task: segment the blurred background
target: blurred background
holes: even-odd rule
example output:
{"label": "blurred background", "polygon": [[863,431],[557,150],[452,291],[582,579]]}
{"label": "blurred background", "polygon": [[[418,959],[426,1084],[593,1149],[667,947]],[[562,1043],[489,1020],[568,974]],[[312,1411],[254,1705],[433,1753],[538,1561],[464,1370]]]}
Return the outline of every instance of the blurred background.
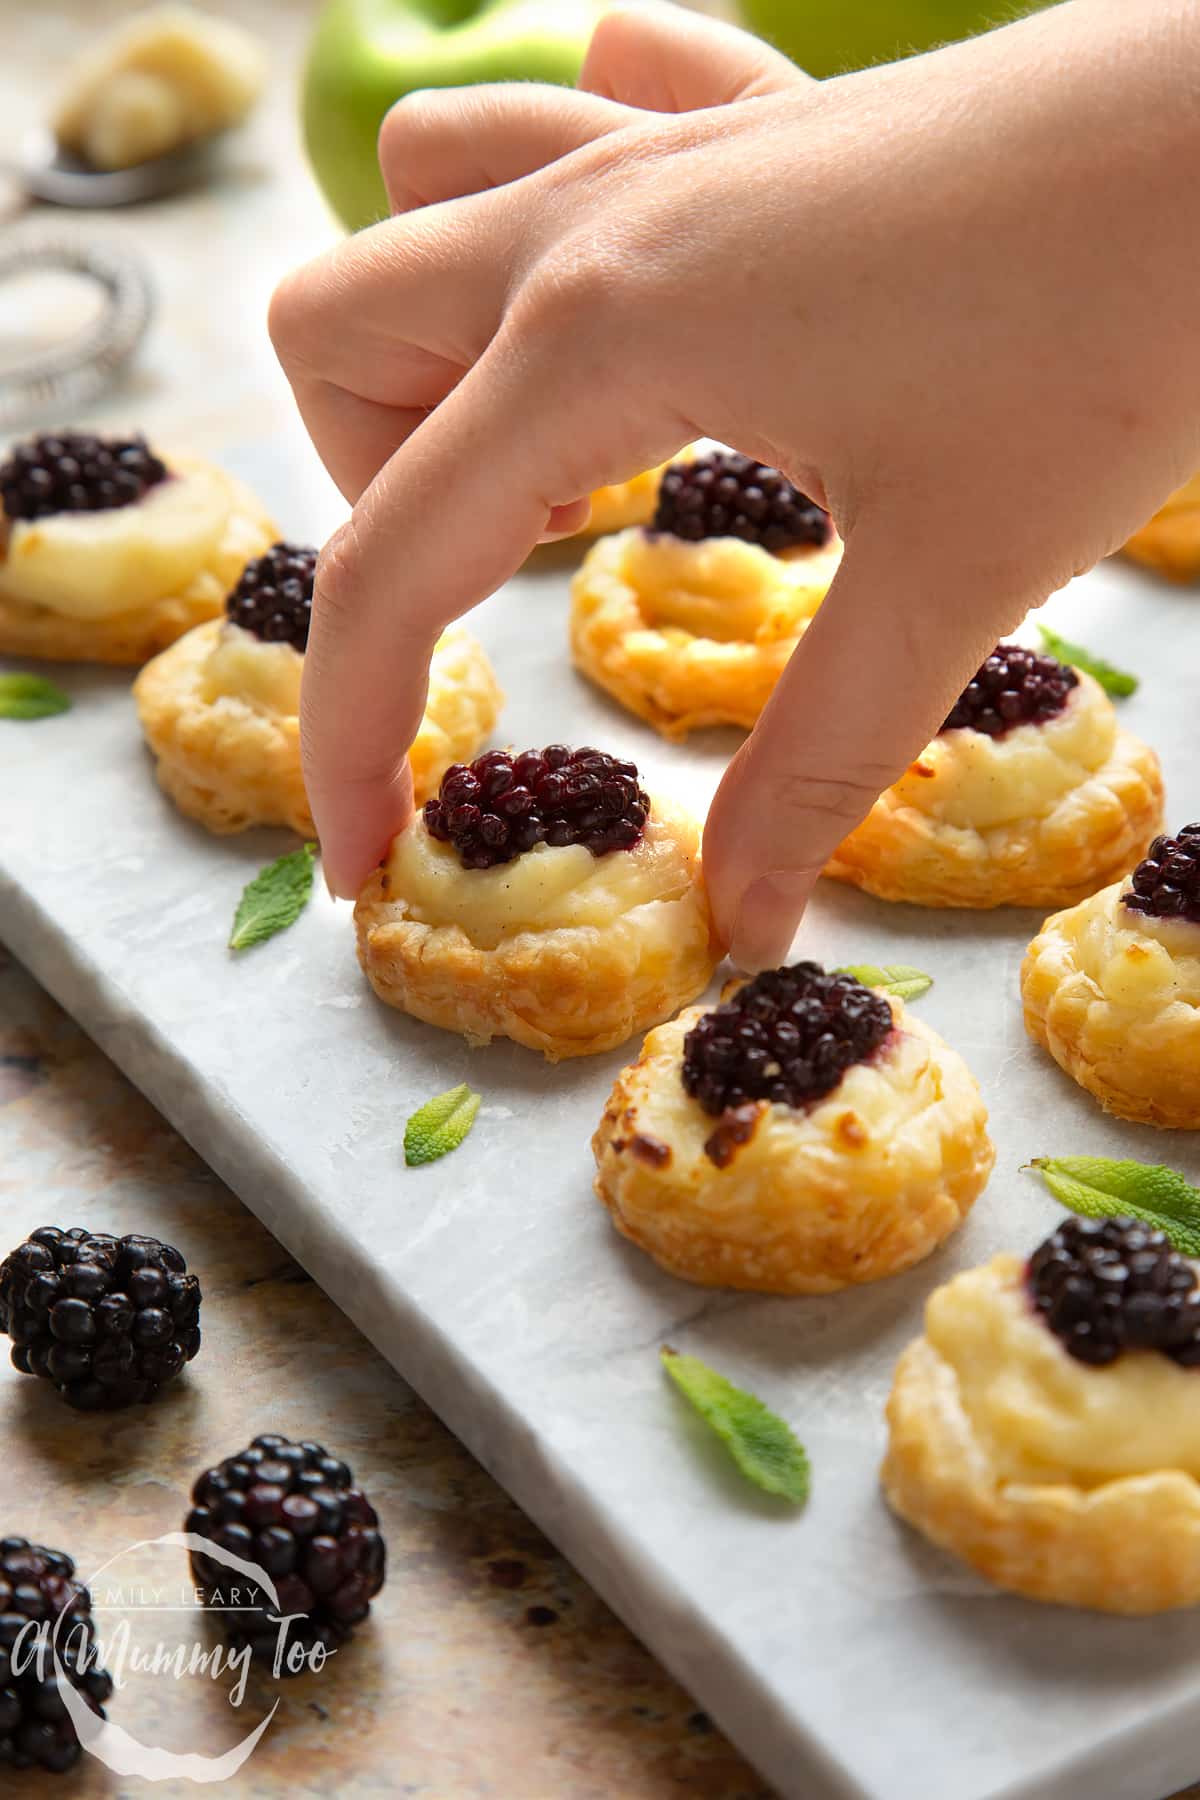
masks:
{"label": "blurred background", "polygon": [[[591,0],[213,0],[198,8],[117,0],[5,0],[0,12],[15,28],[0,73],[0,427],[14,432],[47,420],[131,425],[175,439],[183,429],[195,451],[228,449],[230,437],[280,424],[286,399],[266,345],[262,318],[279,273],[326,244],[339,229],[367,225],[386,209],[373,155],[378,122],[393,100],[414,88],[500,79],[573,80],[601,5]],[[709,10],[742,20],[821,77],[959,37],[1030,7],[983,0],[699,0]]]}

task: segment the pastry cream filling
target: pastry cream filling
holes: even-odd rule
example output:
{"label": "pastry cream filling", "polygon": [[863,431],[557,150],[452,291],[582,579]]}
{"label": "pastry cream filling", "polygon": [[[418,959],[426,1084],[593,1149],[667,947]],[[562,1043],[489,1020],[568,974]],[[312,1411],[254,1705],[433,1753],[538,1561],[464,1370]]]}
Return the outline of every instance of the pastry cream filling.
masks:
{"label": "pastry cream filling", "polygon": [[[432,838],[419,818],[395,839],[387,862],[389,898],[402,903],[409,918],[437,927],[458,926],[479,949],[495,949],[505,938],[524,932],[583,927],[604,928],[639,907],[680,899],[689,892],[694,878],[669,815],[656,802],[642,839],[631,851],[616,851],[596,858],[583,845],[537,846],[509,863],[484,870],[464,870],[453,846]],[[670,910],[664,909],[663,928],[669,932]]]}
{"label": "pastry cream filling", "polygon": [[78,619],[103,619],[146,606],[182,590],[206,566],[225,531],[233,503],[229,479],[216,467],[193,467],[174,474],[129,505],[105,511],[55,514],[42,519],[13,521],[0,565],[0,596]]}
{"label": "pastry cream filling", "polygon": [[899,804],[916,809],[949,826],[985,830],[1049,815],[1068,793],[1084,784],[1110,759],[1116,741],[1117,725],[1113,707],[1095,680],[1080,672],[1078,684],[1060,713],[1042,724],[1022,724],[997,739],[968,729],[940,733],[891,790]]}
{"label": "pastry cream filling", "polygon": [[204,663],[201,676],[201,693],[204,700],[210,703],[223,696],[235,697],[267,711],[293,716],[298,716],[303,665],[303,656],[289,643],[266,643],[240,626],[227,620],[222,624],[213,648]]}
{"label": "pastry cream filling", "polygon": [[1122,1477],[1175,1468],[1200,1478],[1200,1390],[1196,1371],[1185,1370],[1159,1351],[1128,1351],[1107,1368],[1092,1368],[1075,1359],[1036,1314],[1025,1289],[1023,1262],[1004,1254],[956,1277],[933,1293],[926,1307],[925,1336],[955,1373],[964,1409],[1001,1480],[1037,1484],[1063,1482],[1089,1487]]}
{"label": "pastry cream filling", "polygon": [[714,538],[691,543],[666,535],[633,529],[625,538],[617,573],[636,593],[640,612],[647,627],[679,630],[716,641],[763,642],[796,636],[798,626],[812,618],[825,595],[840,558],[840,543],[835,539],[826,547],[797,549],[777,555],[734,538]]}
{"label": "pastry cream filling", "polygon": [[1180,919],[1157,919],[1125,909],[1120,897],[1128,884],[1122,882],[1100,892],[1058,918],[1056,928],[1072,945],[1076,968],[1098,986],[1109,1002],[1145,1010],[1147,1016],[1158,1016],[1162,1008],[1176,1002],[1189,1007],[1200,1007],[1200,925]]}

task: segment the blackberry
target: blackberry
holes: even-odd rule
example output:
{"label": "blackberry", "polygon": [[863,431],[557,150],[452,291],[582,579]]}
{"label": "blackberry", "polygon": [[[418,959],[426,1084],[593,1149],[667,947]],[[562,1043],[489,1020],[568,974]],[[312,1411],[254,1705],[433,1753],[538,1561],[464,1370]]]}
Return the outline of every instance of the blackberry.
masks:
{"label": "blackberry", "polygon": [[1027,1283],[1035,1307],[1072,1356],[1093,1366],[1111,1364],[1126,1349],[1157,1349],[1186,1367],[1200,1366],[1200,1299],[1195,1268],[1172,1247],[1165,1235],[1132,1218],[1098,1219],[1071,1217],[1038,1248],[1028,1264]]}
{"label": "blackberry", "polygon": [[286,642],[303,655],[309,635],[317,550],[277,541],[267,552],[247,563],[237,583],[226,599],[225,608],[229,620],[266,642]]}
{"label": "blackberry", "polygon": [[761,1099],[797,1108],[834,1090],[848,1067],[869,1057],[890,1035],[894,1021],[887,999],[846,973],[827,974],[817,963],[803,962],[754,976],[731,997],[701,1017],[685,1037],[682,1070],[683,1087],[709,1114],[716,1115]]}
{"label": "blackberry", "polygon": [[[258,1435],[246,1450],[221,1462],[196,1480],[185,1530],[259,1566],[273,1581],[278,1597],[278,1612],[264,1589],[253,1588],[254,1608],[226,1614],[230,1638],[260,1658],[274,1660],[280,1637],[280,1617],[300,1616],[288,1629],[281,1672],[289,1672],[285,1656],[290,1646],[337,1648],[368,1615],[370,1603],[384,1585],[386,1552],[375,1512],[346,1465],[313,1441],[295,1443],[280,1435]],[[193,1551],[192,1568],[207,1605],[220,1606],[232,1571],[218,1560]],[[234,1577],[246,1594],[245,1577]]]}
{"label": "blackberry", "polygon": [[1131,890],[1122,896],[1124,905],[1132,911],[1156,918],[1178,918],[1200,923],[1200,824],[1193,823],[1183,827],[1176,836],[1158,836],[1151,845],[1146,857],[1131,876]]}
{"label": "blackberry", "polygon": [[1044,722],[1064,710],[1070,691],[1079,684],[1076,671],[1050,657],[1016,644],[999,644],[964,690],[941,730],[970,729],[998,738],[1017,725]]}
{"label": "blackberry", "polygon": [[737,538],[776,553],[799,545],[820,546],[828,542],[833,532],[829,515],[795,487],[780,471],[734,451],[714,450],[691,460],[670,464],[661,479],[656,510],[650,529],[692,542],[722,536]]}
{"label": "blackberry", "polygon": [[633,848],[643,835],[651,802],[640,786],[637,765],[589,747],[575,750],[552,744],[542,750],[487,752],[469,765],[453,764],[443,776],[438,796],[425,803],[424,821],[432,837],[453,844],[465,869],[481,869],[508,862],[541,842],[557,847],[581,843],[595,856]]}
{"label": "blackberry", "polygon": [[114,1687],[110,1676],[99,1666],[89,1590],[75,1579],[75,1564],[69,1556],[14,1536],[0,1540],[0,1767],[64,1772],[78,1761],[81,1751],[75,1727],[65,1707],[55,1657],[66,1679],[90,1711],[101,1718]]}
{"label": "blackberry", "polygon": [[11,1253],[0,1267],[0,1330],[13,1338],[12,1362],[19,1371],[51,1381],[72,1406],[82,1410],[109,1410],[152,1399],[197,1353],[201,1339],[198,1321],[202,1290],[179,1251],[152,1238],[132,1235],[119,1238],[82,1229],[43,1227]]}
{"label": "blackberry", "polygon": [[151,488],[167,478],[166,464],[150,450],[144,438],[103,438],[89,434],[42,435],[16,445],[0,467],[0,495],[8,519],[29,521],[60,513],[98,512],[137,502]]}

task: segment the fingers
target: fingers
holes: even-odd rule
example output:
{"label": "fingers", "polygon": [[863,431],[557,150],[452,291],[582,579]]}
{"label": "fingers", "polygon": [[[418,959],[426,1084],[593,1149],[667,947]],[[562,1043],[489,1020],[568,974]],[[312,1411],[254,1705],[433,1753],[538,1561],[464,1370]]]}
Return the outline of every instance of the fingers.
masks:
{"label": "fingers", "polygon": [[386,115],[379,134],[379,161],[394,214],[457,197],[483,193],[526,176],[628,122],[627,112],[609,100],[570,90],[524,82],[456,89],[425,90],[398,101]]}
{"label": "fingers", "polygon": [[468,199],[363,230],[286,278],[272,298],[267,326],[305,425],[323,463],[346,498],[354,504],[388,458],[454,387],[492,339],[506,303],[512,264],[511,232],[499,208]]}
{"label": "fingers", "polygon": [[[488,595],[516,570],[540,536],[579,520],[578,494],[612,476],[608,464],[580,466],[579,406],[599,412],[555,347],[561,336],[548,330],[539,349],[501,339],[387,464],[319,563],[301,703],[305,782],[322,846],[325,872],[333,893],[351,897],[407,817],[410,802],[403,771],[405,753],[421,724],[430,654],[444,625]],[[687,434],[682,430],[670,443],[644,446],[647,463],[676,452]]]}
{"label": "fingers", "polygon": [[785,90],[809,79],[796,65],[757,38],[729,24],[693,13],[675,4],[641,4],[635,7],[618,7],[604,16],[593,35],[578,85],[584,90],[637,109],[675,113],[703,109]]}
{"label": "fingers", "polygon": [[906,543],[904,531],[872,519],[856,529],[831,592],[798,647],[753,734],[728,770],[713,801],[703,841],[706,879],[720,936],[739,965],[748,969],[776,966],[786,958],[811,890],[834,849],[936,734],[957,696],[996,642],[1040,596],[1010,573],[960,564],[898,566],[896,545]]}

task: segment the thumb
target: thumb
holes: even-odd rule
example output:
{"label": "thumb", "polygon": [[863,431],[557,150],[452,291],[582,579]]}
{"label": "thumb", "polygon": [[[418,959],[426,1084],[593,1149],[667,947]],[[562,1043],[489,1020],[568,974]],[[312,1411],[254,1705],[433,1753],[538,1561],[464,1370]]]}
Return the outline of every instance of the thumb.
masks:
{"label": "thumb", "polygon": [[784,963],[812,889],[836,847],[936,734],[961,691],[997,642],[1041,596],[1028,591],[1020,578],[967,551],[957,563],[943,542],[935,560],[897,564],[896,545],[905,541],[893,523],[866,518],[851,535],[841,567],[821,608],[793,655],[753,733],[728,769],[712,803],[704,838],[705,875],[719,934],[737,964],[750,970]]}
{"label": "thumb", "polygon": [[580,88],[637,109],[673,113],[704,109],[787,90],[810,79],[799,67],[754,35],[735,26],[659,0],[641,0],[637,6],[619,6],[606,13],[594,31],[579,81]]}

